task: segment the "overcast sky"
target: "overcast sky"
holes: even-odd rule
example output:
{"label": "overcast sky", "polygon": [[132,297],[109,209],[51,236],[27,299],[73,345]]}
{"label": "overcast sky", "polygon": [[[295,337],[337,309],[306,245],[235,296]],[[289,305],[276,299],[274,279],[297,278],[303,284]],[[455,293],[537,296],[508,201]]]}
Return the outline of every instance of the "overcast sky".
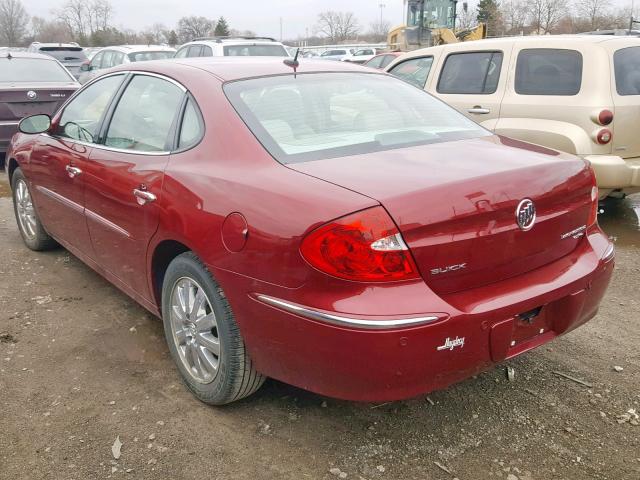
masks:
{"label": "overcast sky", "polygon": [[[242,30],[251,30],[260,35],[280,37],[280,18],[282,18],[284,39],[292,39],[305,36],[307,27],[312,34],[318,12],[326,10],[349,11],[354,12],[364,30],[368,29],[369,25],[380,18],[380,4],[386,4],[382,11],[383,17],[395,25],[403,23],[403,0],[238,0],[234,1],[204,0],[110,0],[115,9],[115,25],[124,28],[143,29],[155,23],[162,23],[169,27],[174,27],[178,19],[183,16],[194,15],[216,18],[222,15],[228,20],[231,28]],[[29,14],[49,17],[52,8],[63,4],[65,0],[21,0]],[[629,5],[632,0],[612,0],[613,4],[619,6]],[[469,0],[470,5],[475,5],[477,1]],[[640,5],[640,0],[635,0],[636,5]]]}

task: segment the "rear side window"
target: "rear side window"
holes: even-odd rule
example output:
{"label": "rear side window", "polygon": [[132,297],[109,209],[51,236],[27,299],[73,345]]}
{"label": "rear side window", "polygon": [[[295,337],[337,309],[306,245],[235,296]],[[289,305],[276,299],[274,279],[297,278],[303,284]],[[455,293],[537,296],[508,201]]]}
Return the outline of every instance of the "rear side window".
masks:
{"label": "rear side window", "polygon": [[199,45],[192,45],[191,47],[190,45],[188,52],[187,57],[199,57],[201,54],[202,47]]}
{"label": "rear side window", "polygon": [[192,100],[189,100],[186,106],[182,122],[178,144],[178,148],[181,149],[187,148],[196,144],[204,133],[199,112],[194,105]]}
{"label": "rear side window", "polygon": [[583,64],[582,54],[576,50],[556,49],[525,49],[519,53],[516,65],[515,84],[515,92],[521,95],[546,95],[569,96],[578,94],[581,87]]}
{"label": "rear side window", "polygon": [[470,52],[450,54],[446,59],[438,82],[437,91],[443,94],[493,94],[497,89],[503,57],[502,52]]}
{"label": "rear side window", "polygon": [[211,47],[207,46],[203,46],[202,53],[201,55],[204,57],[211,57],[213,56],[213,52]]}
{"label": "rear side window", "polygon": [[377,56],[365,63],[365,66],[373,68],[382,68],[382,62],[384,58],[383,56]]}
{"label": "rear side window", "polygon": [[628,47],[614,52],[614,64],[616,87],[618,95],[624,96],[635,95],[640,95],[640,47]]}
{"label": "rear side window", "polygon": [[173,83],[159,78],[143,75],[137,75],[132,79],[118,103],[111,120],[104,145],[116,148],[141,152],[161,152],[167,150],[167,142],[170,130],[183,97],[183,91]]}
{"label": "rear side window", "polygon": [[394,66],[389,73],[419,88],[424,89],[433,61],[433,57],[423,57],[419,58],[411,59]]}
{"label": "rear side window", "polygon": [[177,51],[177,52],[174,57],[175,58],[185,58],[187,57],[188,49],[190,47],[184,47]]}
{"label": "rear side window", "polygon": [[390,64],[396,57],[393,55],[386,55],[381,58],[383,59],[381,63],[380,68],[383,68]]}
{"label": "rear side window", "polygon": [[93,143],[96,139],[102,116],[123,79],[125,75],[113,75],[99,80],[93,83],[80,92],[66,107],[59,122],[57,133],[60,136],[86,142]]}

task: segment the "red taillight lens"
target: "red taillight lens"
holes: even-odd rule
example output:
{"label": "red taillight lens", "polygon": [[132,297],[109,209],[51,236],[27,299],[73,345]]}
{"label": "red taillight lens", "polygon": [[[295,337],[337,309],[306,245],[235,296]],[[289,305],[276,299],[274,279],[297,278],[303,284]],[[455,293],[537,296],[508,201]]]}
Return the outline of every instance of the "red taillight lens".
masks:
{"label": "red taillight lens", "polygon": [[599,124],[604,126],[608,125],[613,122],[614,114],[610,110],[604,109],[598,114],[597,121]]}
{"label": "red taillight lens", "polygon": [[603,145],[608,144],[612,139],[612,132],[608,129],[602,129],[597,132],[596,136],[596,140],[598,144]]}
{"label": "red taillight lens", "polygon": [[301,253],[308,263],[319,270],[333,276],[355,281],[372,282],[396,281],[419,278],[419,273],[410,253],[393,221],[382,207],[374,207],[333,221],[311,232],[302,242]]}
{"label": "red taillight lens", "polygon": [[587,225],[591,226],[597,223],[598,207],[598,189],[596,183],[596,179],[595,174],[592,169],[591,173],[592,177],[591,202],[589,216]]}

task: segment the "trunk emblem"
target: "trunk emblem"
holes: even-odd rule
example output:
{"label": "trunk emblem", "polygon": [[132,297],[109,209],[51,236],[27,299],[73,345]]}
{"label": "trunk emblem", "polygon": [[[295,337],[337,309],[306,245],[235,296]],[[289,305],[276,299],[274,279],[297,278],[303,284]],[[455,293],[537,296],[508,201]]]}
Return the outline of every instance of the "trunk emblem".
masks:
{"label": "trunk emblem", "polygon": [[35,99],[37,97],[37,93],[35,91],[31,90],[27,92],[27,97],[30,99]]}
{"label": "trunk emblem", "polygon": [[437,351],[449,350],[450,351],[457,347],[464,348],[465,337],[461,338],[457,336],[453,340],[447,337],[443,345],[437,346]]}
{"label": "trunk emblem", "polygon": [[536,211],[534,203],[531,199],[526,198],[521,201],[518,205],[515,212],[516,216],[516,221],[519,228],[523,231],[527,231],[531,229],[534,225],[536,218]]}

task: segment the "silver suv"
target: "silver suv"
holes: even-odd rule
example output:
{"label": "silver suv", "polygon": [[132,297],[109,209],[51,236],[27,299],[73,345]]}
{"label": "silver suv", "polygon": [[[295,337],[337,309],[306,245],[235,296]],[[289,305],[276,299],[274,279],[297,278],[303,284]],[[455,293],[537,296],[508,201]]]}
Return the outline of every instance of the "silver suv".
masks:
{"label": "silver suv", "polygon": [[270,37],[207,37],[203,38],[198,38],[191,42],[185,44],[175,53],[175,58],[233,56],[258,56],[289,57],[287,50],[283,44]]}

